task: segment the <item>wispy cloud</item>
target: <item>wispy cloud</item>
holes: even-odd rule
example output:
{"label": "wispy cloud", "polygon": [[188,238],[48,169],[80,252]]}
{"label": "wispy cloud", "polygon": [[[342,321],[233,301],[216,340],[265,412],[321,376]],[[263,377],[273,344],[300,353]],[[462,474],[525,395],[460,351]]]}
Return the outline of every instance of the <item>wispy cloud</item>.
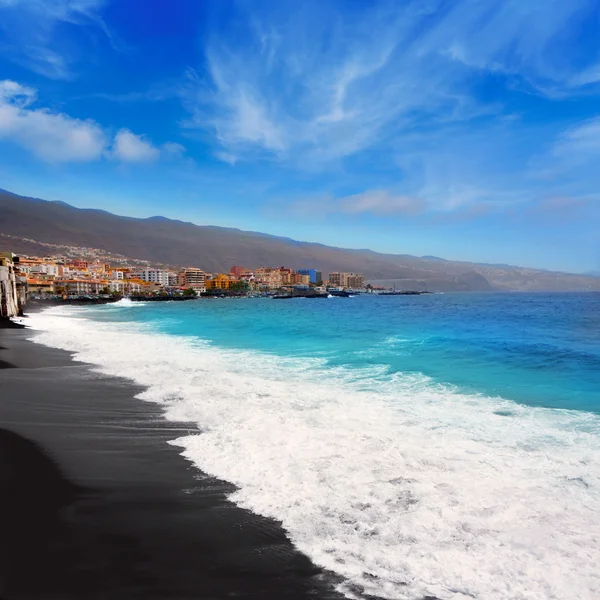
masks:
{"label": "wispy cloud", "polygon": [[174,158],[178,158],[183,156],[186,152],[186,148],[181,144],[174,142],[167,142],[161,146],[161,150],[163,154],[168,157]]}
{"label": "wispy cloud", "polygon": [[423,198],[408,196],[396,193],[390,190],[381,189],[379,190],[371,190],[360,193],[343,196],[335,196],[331,194],[322,194],[303,196],[286,200],[279,198],[277,202],[266,207],[266,213],[283,213],[297,217],[311,219],[332,217],[336,218],[345,217],[349,218],[370,216],[384,218],[396,218],[413,217],[421,215],[428,209],[428,204]]}
{"label": "wispy cloud", "polygon": [[600,187],[600,173],[597,168],[600,161],[600,114],[599,116],[572,124],[559,132],[547,149],[536,154],[530,162],[529,167],[532,177],[536,179],[553,190],[553,195],[559,195],[563,197],[572,197],[587,196],[591,193],[597,194]]}
{"label": "wispy cloud", "polygon": [[367,213],[379,216],[399,215],[404,216],[413,216],[419,214],[425,210],[426,206],[426,202],[419,198],[408,196],[393,194],[386,190],[373,190],[359,194],[356,194],[340,198],[335,203],[335,208],[344,213],[358,215]]}
{"label": "wispy cloud", "polygon": [[52,79],[70,79],[73,75],[73,65],[81,58],[81,54],[73,50],[73,38],[69,38],[70,46],[65,45],[64,26],[75,26],[79,28],[91,27],[102,32],[110,44],[114,46],[114,39],[106,24],[99,13],[106,0],[0,0],[0,34],[2,42],[0,46],[5,57],[39,74]]}
{"label": "wispy cloud", "polygon": [[334,2],[308,2],[262,11],[262,3],[242,5],[234,20],[236,28],[222,31],[207,43],[205,70],[191,72],[186,102],[193,115],[188,125],[212,131],[223,155],[248,159],[267,156],[289,164],[317,165],[356,154],[373,146],[384,147],[419,125],[422,130],[440,123],[465,122],[484,114],[499,113],[503,108],[495,101],[479,98],[473,93],[473,77],[484,72],[508,79],[510,84],[539,95],[555,96],[579,93],[579,87],[596,81],[595,70],[599,56],[590,55],[584,60],[572,43],[578,28],[596,9],[594,0],[553,1],[524,3],[519,0],[442,2],[420,0],[412,2],[359,3],[343,10]]}
{"label": "wispy cloud", "polygon": [[186,149],[179,144],[169,141],[158,148],[144,136],[136,134],[127,129],[119,130],[112,140],[109,132],[95,121],[79,119],[41,107],[36,107],[37,91],[33,88],[8,80],[0,81],[0,138],[17,144],[25,148],[41,159],[50,163],[87,162],[102,159],[105,155],[123,162],[150,162],[162,157],[172,158],[181,156]]}
{"label": "wispy cloud", "polygon": [[584,57],[581,52],[580,43],[581,29],[592,19],[598,19],[598,6],[594,0],[573,0],[569,2],[555,0],[523,2],[519,0],[508,0],[484,2],[477,0],[464,0],[460,2],[444,3],[441,16],[426,33],[422,41],[422,49],[426,51],[438,50],[446,53],[454,60],[471,68],[480,69],[513,77],[513,83],[533,92],[553,97],[579,93],[578,87],[599,80],[591,75],[600,57],[598,48],[590,48]]}
{"label": "wispy cloud", "polygon": [[600,159],[600,116],[567,128],[559,137],[553,148],[553,155],[559,159],[577,163],[586,162],[592,160],[596,161]]}

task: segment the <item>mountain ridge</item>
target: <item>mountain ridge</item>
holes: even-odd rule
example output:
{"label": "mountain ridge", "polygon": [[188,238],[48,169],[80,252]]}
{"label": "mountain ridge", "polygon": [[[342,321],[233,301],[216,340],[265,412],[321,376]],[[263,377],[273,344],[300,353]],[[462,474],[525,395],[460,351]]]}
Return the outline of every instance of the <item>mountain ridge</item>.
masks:
{"label": "mountain ridge", "polygon": [[[227,272],[232,265],[239,264],[249,267],[285,265],[294,268],[317,268],[326,273],[337,271],[362,272],[368,280],[389,282],[401,289],[423,289],[447,291],[529,290],[533,291],[600,290],[600,278],[519,267],[449,260],[436,257],[418,257],[405,254],[385,254],[366,249],[348,249],[234,228],[194,224],[157,215],[145,218],[120,216],[101,209],[81,209],[64,202],[25,197],[0,189],[0,233],[54,244],[96,248],[137,259],[179,267],[194,265],[213,272]],[[18,252],[35,254],[35,242],[15,242],[14,246]]]}

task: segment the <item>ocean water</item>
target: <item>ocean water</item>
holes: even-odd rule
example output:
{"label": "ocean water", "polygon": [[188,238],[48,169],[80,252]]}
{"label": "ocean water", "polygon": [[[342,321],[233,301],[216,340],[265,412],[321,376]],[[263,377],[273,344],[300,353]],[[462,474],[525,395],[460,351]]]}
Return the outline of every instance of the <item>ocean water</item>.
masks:
{"label": "ocean water", "polygon": [[317,564],[341,576],[340,590],[350,598],[418,599],[430,595],[441,599],[540,600],[599,599],[600,591],[600,294],[439,294],[416,296],[333,298],[325,300],[203,300],[180,303],[121,303],[91,307],[57,307],[28,317],[36,342],[72,351],[74,358],[92,363],[102,373],[127,377],[146,387],[140,398],[164,405],[166,418],[196,422],[199,433],[172,441],[201,470],[236,484],[233,502],[281,522],[293,543]]}

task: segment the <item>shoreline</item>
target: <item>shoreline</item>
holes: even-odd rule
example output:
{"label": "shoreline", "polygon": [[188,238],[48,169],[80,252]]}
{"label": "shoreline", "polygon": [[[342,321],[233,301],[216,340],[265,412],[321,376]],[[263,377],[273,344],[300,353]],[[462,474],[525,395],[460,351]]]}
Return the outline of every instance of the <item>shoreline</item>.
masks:
{"label": "shoreline", "polygon": [[339,579],[317,567],[291,544],[280,524],[238,507],[226,499],[236,487],[198,471],[169,441],[199,430],[193,424],[168,422],[164,417],[162,407],[133,397],[143,389],[125,379],[96,374],[84,363],[72,361],[70,353],[31,342],[32,331],[17,324],[0,328],[0,446],[9,463],[0,463],[0,526],[6,533],[0,541],[0,598],[11,600],[147,599],[156,600],[194,600],[235,596],[260,599],[340,599],[344,597],[333,589]]}

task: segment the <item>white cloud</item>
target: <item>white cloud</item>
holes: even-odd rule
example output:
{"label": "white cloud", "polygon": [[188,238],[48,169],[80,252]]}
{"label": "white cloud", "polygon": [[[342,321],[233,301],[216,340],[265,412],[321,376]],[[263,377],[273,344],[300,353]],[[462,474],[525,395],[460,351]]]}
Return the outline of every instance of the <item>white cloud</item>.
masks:
{"label": "white cloud", "polygon": [[53,113],[46,109],[35,109],[30,106],[35,98],[35,90],[12,81],[1,81],[0,86],[0,137],[15,142],[29,150],[41,159],[51,162],[84,162],[100,158],[105,147],[106,137],[101,127],[93,121],[76,119],[61,113]]}
{"label": "white cloud", "polygon": [[116,134],[113,145],[111,155],[117,159],[126,162],[149,162],[158,159],[160,155],[160,150],[142,136],[137,135],[126,129],[122,129]]}
{"label": "white cloud", "polygon": [[4,80],[0,82],[0,102],[9,101],[18,106],[26,106],[35,100],[37,93],[35,89],[30,87],[24,86],[12,80]]}
{"label": "white cloud", "polygon": [[63,113],[53,112],[46,108],[34,108],[37,93],[35,89],[10,80],[0,81],[0,138],[17,144],[25,148],[41,159],[52,163],[75,162],[86,162],[100,159],[106,155],[125,162],[149,162],[161,157],[173,159],[181,157],[186,150],[182,145],[174,142],[167,142],[159,148],[143,136],[134,133],[127,129],[120,129],[110,144],[111,136],[96,121],[77,119]]}
{"label": "white cloud", "polygon": [[193,115],[189,125],[212,131],[223,156],[254,157],[268,156],[291,163],[317,166],[402,137],[414,127],[435,127],[437,123],[467,121],[478,116],[501,112],[502,106],[475,101],[472,91],[473,76],[483,70],[512,77],[518,86],[549,96],[577,93],[577,86],[596,79],[596,56],[583,65],[575,47],[578,27],[594,8],[594,0],[534,2],[464,0],[452,3],[413,1],[366,4],[344,12],[327,3],[303,3],[296,10],[273,7],[263,13],[256,7],[251,15],[237,15],[231,22],[248,24],[246,28],[230,30],[209,41],[206,52],[206,73],[191,73],[186,101]]}

